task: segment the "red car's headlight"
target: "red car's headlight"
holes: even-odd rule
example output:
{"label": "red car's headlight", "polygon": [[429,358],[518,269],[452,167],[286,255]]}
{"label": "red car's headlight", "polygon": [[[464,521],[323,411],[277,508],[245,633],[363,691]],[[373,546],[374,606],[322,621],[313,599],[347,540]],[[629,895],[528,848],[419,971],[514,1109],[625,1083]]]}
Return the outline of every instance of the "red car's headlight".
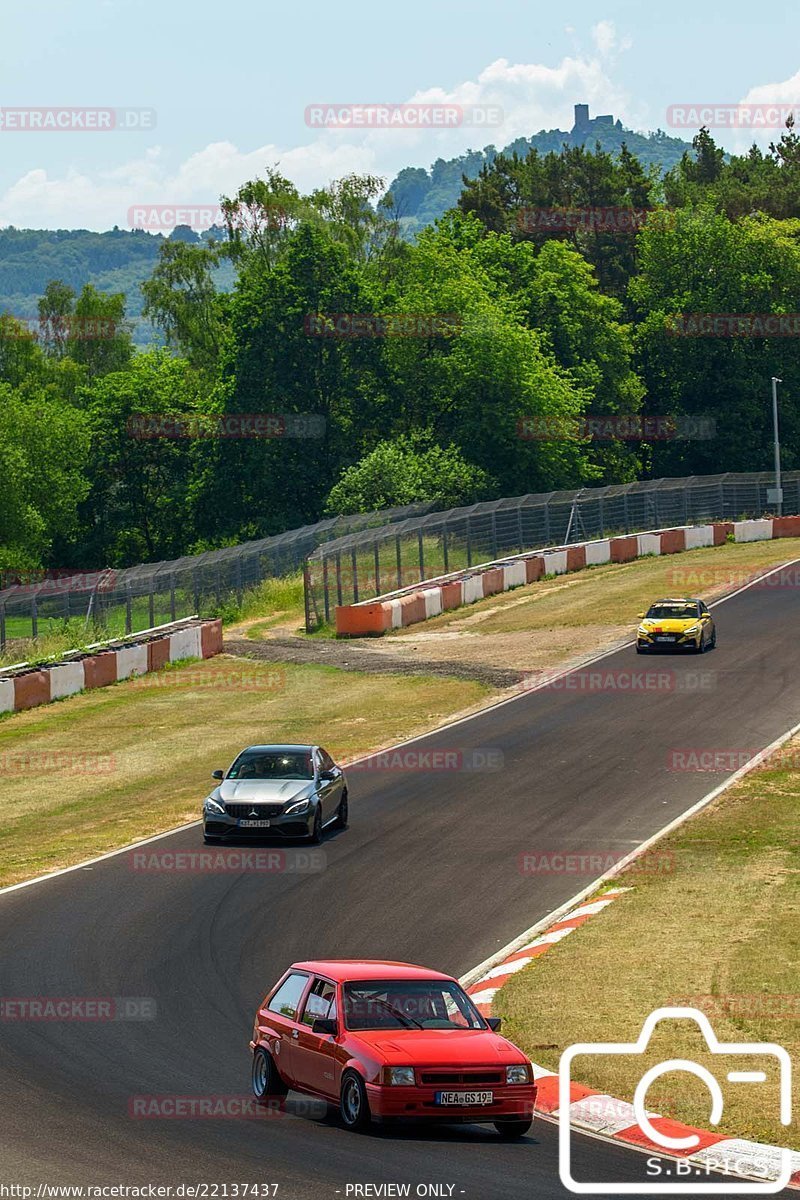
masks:
{"label": "red car's headlight", "polygon": [[385,1083],[390,1085],[407,1086],[415,1086],[415,1076],[414,1067],[403,1067],[389,1067],[385,1068],[383,1074]]}
{"label": "red car's headlight", "polygon": [[530,1074],[528,1066],[525,1064],[506,1066],[506,1084],[525,1084],[530,1082]]}

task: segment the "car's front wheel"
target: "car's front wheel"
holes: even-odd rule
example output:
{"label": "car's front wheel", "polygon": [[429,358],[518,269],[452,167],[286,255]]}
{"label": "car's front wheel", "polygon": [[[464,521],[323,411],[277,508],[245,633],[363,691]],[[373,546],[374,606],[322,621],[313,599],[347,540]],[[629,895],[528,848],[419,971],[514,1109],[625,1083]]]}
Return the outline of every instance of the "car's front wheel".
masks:
{"label": "car's front wheel", "polygon": [[532,1123],[532,1119],[520,1119],[516,1120],[498,1121],[494,1123],[497,1131],[503,1140],[511,1141],[521,1138],[530,1130]]}
{"label": "car's front wheel", "polygon": [[263,1047],[257,1047],[253,1055],[251,1079],[253,1093],[257,1102],[266,1105],[271,1098],[285,1097],[289,1089],[282,1079],[270,1054]]}
{"label": "car's front wheel", "polygon": [[371,1117],[365,1084],[356,1071],[349,1070],[344,1073],[342,1080],[340,1098],[340,1115],[345,1127],[353,1131],[363,1131],[370,1125]]}
{"label": "car's front wheel", "polygon": [[308,839],[311,844],[316,845],[320,844],[322,840],[322,816],[321,805],[317,804],[314,815],[311,832]]}
{"label": "car's front wheel", "polygon": [[340,802],[336,818],[333,824],[333,828],[346,829],[348,824],[349,807],[348,802],[348,794],[346,789],[344,789]]}

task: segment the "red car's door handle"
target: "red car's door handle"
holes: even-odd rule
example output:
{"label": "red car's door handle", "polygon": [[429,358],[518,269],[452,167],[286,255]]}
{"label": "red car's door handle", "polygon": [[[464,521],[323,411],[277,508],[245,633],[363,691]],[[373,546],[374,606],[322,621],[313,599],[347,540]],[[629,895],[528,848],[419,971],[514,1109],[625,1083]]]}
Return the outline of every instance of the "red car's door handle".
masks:
{"label": "red car's door handle", "polygon": [[299,1036],[299,1032],[296,1030],[292,1030],[292,1037],[296,1040]]}

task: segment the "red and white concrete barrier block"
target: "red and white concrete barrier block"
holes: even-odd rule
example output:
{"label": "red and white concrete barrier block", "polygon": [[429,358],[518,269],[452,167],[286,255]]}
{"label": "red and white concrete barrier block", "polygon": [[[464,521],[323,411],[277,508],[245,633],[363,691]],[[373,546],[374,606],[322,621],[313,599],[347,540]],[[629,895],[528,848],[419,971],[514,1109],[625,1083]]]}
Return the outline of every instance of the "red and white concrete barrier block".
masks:
{"label": "red and white concrete barrier block", "polygon": [[463,605],[472,604],[485,597],[538,581],[545,575],[557,575],[607,563],[626,563],[646,555],[664,555],[723,544],[731,537],[738,542],[800,535],[800,515],[733,522],[718,522],[695,526],[681,526],[543,549],[539,552],[517,555],[418,585],[406,591],[351,605],[338,606],[336,610],[336,632],[342,636],[380,635],[390,629],[405,627]]}
{"label": "red and white concrete barrier block", "polygon": [[[222,621],[218,619],[183,625],[176,629],[166,627],[162,633],[148,631],[148,641],[114,643],[93,648],[94,652],[71,656],[61,661],[34,668],[23,665],[0,677],[0,712],[20,711],[70,696],[87,689],[106,686],[134,676],[163,668],[167,663],[189,658],[208,658],[222,652]],[[420,592],[417,604],[417,619],[424,619],[425,600]]]}

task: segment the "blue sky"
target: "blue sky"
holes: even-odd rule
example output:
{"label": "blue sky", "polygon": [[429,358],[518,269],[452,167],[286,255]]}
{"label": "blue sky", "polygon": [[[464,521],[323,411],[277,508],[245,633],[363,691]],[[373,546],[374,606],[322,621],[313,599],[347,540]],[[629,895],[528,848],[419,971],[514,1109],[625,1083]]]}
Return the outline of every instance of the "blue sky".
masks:
{"label": "blue sky", "polygon": [[[790,31],[796,26],[796,6],[785,3],[756,6],[732,0],[722,9],[712,6],[571,3],[545,5],[509,0],[407,0],[399,4],[334,4],[311,0],[277,5],[248,0],[225,4],[107,0],[41,0],[26,5],[5,1],[0,56],[3,107],[114,106],[157,110],[156,128],[141,133],[0,131],[0,226],[107,228],[126,225],[132,205],[208,203],[275,163],[304,190],[356,169],[390,177],[403,165],[424,165],[491,141],[499,145],[544,127],[570,127],[573,103],[582,100],[638,129],[666,128],[668,105],[689,102],[731,103],[749,99],[800,101],[800,47]],[[308,128],[303,114],[311,103],[399,103],[413,100],[467,102],[503,109],[503,124],[491,129],[337,131]],[[714,136],[734,150],[752,139],[720,129]]]}

